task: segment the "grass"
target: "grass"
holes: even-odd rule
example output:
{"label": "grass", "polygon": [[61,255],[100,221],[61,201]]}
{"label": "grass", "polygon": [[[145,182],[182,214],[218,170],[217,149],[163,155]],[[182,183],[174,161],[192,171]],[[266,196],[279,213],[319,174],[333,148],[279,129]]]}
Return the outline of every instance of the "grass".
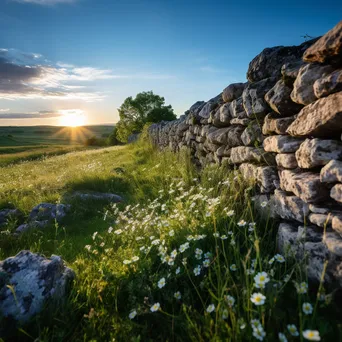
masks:
{"label": "grass", "polygon": [[[125,204],[106,208],[74,202],[72,215],[63,226],[27,233],[16,240],[4,235],[0,238],[1,259],[25,248],[48,255],[58,254],[76,271],[77,277],[66,306],[53,311],[47,311],[11,336],[9,341],[150,341],[276,341],[280,340],[303,341],[308,329],[318,331],[323,341],[337,341],[341,339],[341,311],[323,285],[306,287],[305,257],[301,263],[294,262],[290,256],[276,256],[276,223],[265,217],[259,217],[253,208],[254,187],[243,182],[239,174],[217,166],[208,166],[202,171],[194,169],[186,153],[175,154],[157,151],[146,144],[141,144],[68,154],[1,168],[2,204],[9,201],[26,212],[32,205],[44,200],[57,201],[70,191],[82,189],[114,192],[124,196]],[[294,324],[299,337],[292,335],[287,327]],[[262,301],[250,301],[253,294]]]}

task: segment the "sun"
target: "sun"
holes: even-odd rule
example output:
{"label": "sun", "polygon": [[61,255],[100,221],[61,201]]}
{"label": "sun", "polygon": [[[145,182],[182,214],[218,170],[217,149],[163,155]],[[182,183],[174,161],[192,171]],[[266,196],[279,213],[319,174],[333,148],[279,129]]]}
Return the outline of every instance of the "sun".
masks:
{"label": "sun", "polygon": [[83,126],[85,123],[85,115],[82,113],[78,113],[72,112],[74,113],[63,113],[63,114],[59,119],[59,124],[62,126],[72,127],[76,127]]}

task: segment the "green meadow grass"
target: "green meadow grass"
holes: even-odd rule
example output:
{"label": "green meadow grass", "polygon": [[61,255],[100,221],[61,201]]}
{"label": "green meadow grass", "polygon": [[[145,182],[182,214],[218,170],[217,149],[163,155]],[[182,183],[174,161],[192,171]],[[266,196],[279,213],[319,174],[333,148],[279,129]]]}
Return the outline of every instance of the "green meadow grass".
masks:
{"label": "green meadow grass", "polygon": [[91,190],[113,192],[123,196],[125,202],[114,207],[100,203],[73,203],[72,213],[64,225],[56,225],[43,231],[33,231],[14,239],[3,233],[0,238],[0,255],[2,259],[26,248],[47,255],[58,254],[75,270],[77,277],[66,304],[58,309],[48,310],[11,336],[7,341],[267,341],[295,341],[318,340],[318,333],[322,341],[339,341],[341,337],[341,309],[334,303],[333,294],[322,285],[306,287],[305,258],[299,265],[287,255],[277,255],[276,242],[277,223],[266,217],[259,217],[253,208],[254,186],[244,182],[237,171],[209,165],[200,171],[194,168],[186,151],[178,154],[157,151],[145,142],[140,144],[71,153],[42,160],[26,162],[1,168],[0,177],[1,203],[4,208],[9,202],[27,213],[34,205],[44,201],[61,201],[64,195],[75,190]]}

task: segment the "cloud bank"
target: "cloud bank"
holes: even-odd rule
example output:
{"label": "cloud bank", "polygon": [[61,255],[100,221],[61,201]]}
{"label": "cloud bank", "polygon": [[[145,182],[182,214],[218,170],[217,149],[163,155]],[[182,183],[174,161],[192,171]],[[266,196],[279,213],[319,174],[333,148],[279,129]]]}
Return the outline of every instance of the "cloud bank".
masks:
{"label": "cloud bank", "polygon": [[60,117],[66,114],[63,114],[65,113],[50,111],[39,111],[41,112],[25,113],[11,113],[1,114],[0,112],[0,120],[3,119],[36,119],[36,118],[40,119],[44,119]]}

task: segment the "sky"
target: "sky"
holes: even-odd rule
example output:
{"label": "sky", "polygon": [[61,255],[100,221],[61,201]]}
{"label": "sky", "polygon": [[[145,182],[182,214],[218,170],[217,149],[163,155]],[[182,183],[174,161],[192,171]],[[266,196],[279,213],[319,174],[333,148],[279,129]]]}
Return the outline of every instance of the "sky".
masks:
{"label": "sky", "polygon": [[305,34],[316,37],[325,33],[341,20],[342,2],[333,0],[269,1],[159,0],[0,0],[0,126],[15,125],[65,125],[65,118],[76,118],[86,124],[116,123],[119,119],[117,110],[127,96],[135,96],[138,92],[151,90],[165,98],[166,104],[170,104],[179,116],[198,100],[207,100],[217,95],[230,83],[246,81],[246,72],[250,61],[265,48],[280,45],[297,45],[303,42]]}

